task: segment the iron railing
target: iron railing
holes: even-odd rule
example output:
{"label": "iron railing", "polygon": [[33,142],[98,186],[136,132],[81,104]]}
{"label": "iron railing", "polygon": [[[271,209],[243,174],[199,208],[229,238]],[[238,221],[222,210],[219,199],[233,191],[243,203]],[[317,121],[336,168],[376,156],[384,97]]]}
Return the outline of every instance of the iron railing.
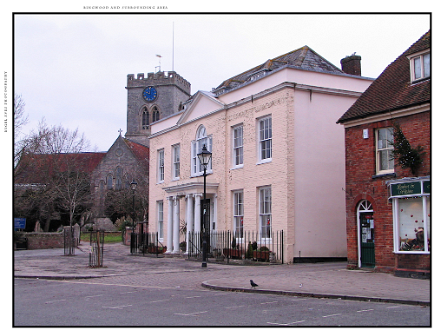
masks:
{"label": "iron railing", "polygon": [[130,248],[130,253],[135,255],[142,254],[142,255],[149,254],[153,254],[157,256],[162,253],[166,252],[165,248],[159,240],[158,236],[158,232],[154,233],[142,233],[131,233]]}
{"label": "iron railing", "polygon": [[[259,232],[255,231],[231,232],[233,231],[217,231],[211,232],[207,240],[208,244],[207,259],[214,258],[218,261],[226,260],[227,264],[232,260],[248,260],[260,262],[283,263],[284,259],[283,229],[279,231],[271,232],[264,238]],[[202,258],[202,245],[203,237],[201,233],[195,232],[188,232],[188,237],[187,250],[189,259],[198,259]]]}

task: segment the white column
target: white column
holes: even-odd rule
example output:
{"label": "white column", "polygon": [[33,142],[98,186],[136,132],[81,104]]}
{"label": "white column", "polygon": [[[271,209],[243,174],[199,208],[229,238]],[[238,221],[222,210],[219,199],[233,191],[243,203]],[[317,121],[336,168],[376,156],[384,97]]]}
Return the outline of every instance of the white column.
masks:
{"label": "white column", "polygon": [[180,199],[177,197],[175,197],[175,201],[174,206],[175,207],[174,211],[173,232],[173,253],[179,253],[179,246],[180,226]]}
{"label": "white column", "polygon": [[217,213],[218,215],[217,208],[218,204],[217,203],[217,196],[218,198],[217,194],[214,194],[214,204],[213,221],[214,221],[216,225],[215,227],[215,231],[219,230],[218,229],[218,222]]}
{"label": "white column", "polygon": [[195,203],[194,222],[194,232],[198,233],[201,232],[202,228],[201,227],[201,194],[195,194]]}
{"label": "white column", "polygon": [[168,197],[168,212],[167,231],[167,252],[165,253],[172,253],[173,247],[173,197]]}
{"label": "white column", "polygon": [[201,249],[201,243],[199,242],[199,238],[198,236],[202,230],[201,225],[201,194],[195,194],[194,197],[195,197],[194,216],[194,229],[195,237],[196,249]]}
{"label": "white column", "polygon": [[187,227],[186,238],[186,244],[187,242],[186,248],[186,252],[190,252],[189,234],[192,233],[193,229],[193,196],[190,194],[188,194],[186,198],[187,199],[186,216]]}

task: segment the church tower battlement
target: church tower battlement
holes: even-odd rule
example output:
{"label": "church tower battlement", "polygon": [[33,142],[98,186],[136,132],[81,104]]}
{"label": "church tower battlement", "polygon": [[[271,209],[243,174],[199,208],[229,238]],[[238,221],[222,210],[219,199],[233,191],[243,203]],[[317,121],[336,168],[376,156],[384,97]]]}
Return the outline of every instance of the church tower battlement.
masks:
{"label": "church tower battlement", "polygon": [[160,71],[155,73],[148,73],[146,78],[144,73],[138,73],[136,78],[134,74],[127,74],[127,84],[126,88],[128,93],[127,104],[127,131],[125,135],[126,138],[149,147],[150,124],[154,122],[169,116],[179,111],[181,103],[185,102],[190,97],[191,91],[191,84],[186,80],[174,71]]}

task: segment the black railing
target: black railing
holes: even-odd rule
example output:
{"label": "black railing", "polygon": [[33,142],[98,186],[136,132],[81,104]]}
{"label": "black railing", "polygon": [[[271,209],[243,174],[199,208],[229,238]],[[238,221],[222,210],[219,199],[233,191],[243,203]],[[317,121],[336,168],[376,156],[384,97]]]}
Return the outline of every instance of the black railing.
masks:
{"label": "black railing", "polygon": [[135,255],[140,254],[144,255],[147,254],[153,254],[157,256],[162,253],[166,252],[165,247],[159,242],[158,233],[142,233],[131,233],[130,248],[130,253]]}
{"label": "black railing", "polygon": [[[228,264],[232,260],[248,260],[260,262],[280,263],[284,263],[284,257],[283,230],[280,231],[270,232],[267,237],[262,237],[259,232],[253,231],[234,232],[230,231],[212,232],[209,236],[209,249],[207,254],[207,258],[214,258],[218,261],[226,260]],[[189,259],[197,258],[201,258],[202,254],[202,242],[203,238],[200,232],[189,232],[187,250]]]}

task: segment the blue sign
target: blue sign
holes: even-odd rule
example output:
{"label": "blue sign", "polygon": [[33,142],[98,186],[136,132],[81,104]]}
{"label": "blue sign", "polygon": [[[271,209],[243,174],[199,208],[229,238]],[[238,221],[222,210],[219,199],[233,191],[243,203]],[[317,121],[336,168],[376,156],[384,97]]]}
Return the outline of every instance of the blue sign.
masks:
{"label": "blue sign", "polygon": [[14,218],[14,229],[25,229],[26,223],[26,218]]}

